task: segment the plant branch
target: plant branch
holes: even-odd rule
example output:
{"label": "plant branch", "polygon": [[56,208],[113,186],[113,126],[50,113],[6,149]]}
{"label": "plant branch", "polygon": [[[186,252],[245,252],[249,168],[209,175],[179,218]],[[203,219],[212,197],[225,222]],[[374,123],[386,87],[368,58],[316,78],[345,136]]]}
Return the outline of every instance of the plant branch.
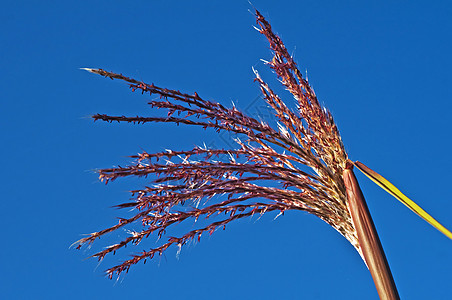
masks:
{"label": "plant branch", "polygon": [[381,300],[400,300],[397,289],[376,230],[363,195],[353,171],[353,163],[348,163],[343,172],[343,177],[346,188],[348,202],[347,202],[355,229],[356,229],[359,244],[362,256],[365,261],[372,276],[379,295]]}

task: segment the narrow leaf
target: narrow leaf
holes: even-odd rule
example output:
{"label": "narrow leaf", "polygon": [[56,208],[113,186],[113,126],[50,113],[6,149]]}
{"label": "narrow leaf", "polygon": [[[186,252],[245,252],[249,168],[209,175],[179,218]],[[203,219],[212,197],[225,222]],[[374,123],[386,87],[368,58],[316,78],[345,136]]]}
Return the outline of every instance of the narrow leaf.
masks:
{"label": "narrow leaf", "polygon": [[355,166],[368,177],[377,184],[409,208],[419,216],[429,223],[438,230],[452,240],[452,233],[431,216],[417,204],[406,196],[402,192],[386,179],[382,176],[369,168],[360,162],[357,161],[352,164]]}

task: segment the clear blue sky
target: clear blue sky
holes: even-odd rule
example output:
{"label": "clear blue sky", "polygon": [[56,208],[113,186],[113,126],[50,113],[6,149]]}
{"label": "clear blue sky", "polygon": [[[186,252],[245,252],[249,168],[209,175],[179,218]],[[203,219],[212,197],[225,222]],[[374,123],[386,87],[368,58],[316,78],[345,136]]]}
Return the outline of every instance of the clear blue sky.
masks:
{"label": "clear blue sky", "polygon": [[[98,265],[94,259],[85,260],[94,249],[76,251],[68,247],[82,235],[115,223],[122,212],[110,207],[129,198],[128,190],[133,182],[119,181],[107,186],[99,183],[92,169],[127,163],[126,156],[145,150],[152,152],[168,149],[189,149],[204,142],[224,146],[213,132],[167,125],[134,126],[94,123],[87,117],[95,113],[150,115],[146,97],[131,93],[125,85],[77,69],[81,67],[99,67],[129,75],[162,86],[193,92],[228,105],[233,101],[241,108],[247,108],[260,93],[253,80],[252,65],[276,87],[272,73],[259,60],[271,58],[266,40],[251,27],[256,24],[246,1],[2,1],[0,13],[1,119],[2,193],[0,207],[2,235],[0,289],[2,299],[227,299],[378,299],[372,280],[360,257],[344,238],[322,221],[306,213],[292,212],[273,221],[273,216],[237,222],[194,245],[184,248],[178,261],[173,248],[162,260],[136,266],[118,283],[104,278],[102,271],[126,254],[117,255]],[[448,228],[452,228],[451,174],[452,46],[452,5],[445,1],[264,1],[253,0],[254,4],[270,21],[309,78],[320,100],[332,111],[351,159],[362,161],[391,180]],[[358,175],[401,295],[402,299],[450,299],[452,276],[452,242],[438,232],[364,177]],[[181,230],[190,228],[191,224],[182,224]]]}

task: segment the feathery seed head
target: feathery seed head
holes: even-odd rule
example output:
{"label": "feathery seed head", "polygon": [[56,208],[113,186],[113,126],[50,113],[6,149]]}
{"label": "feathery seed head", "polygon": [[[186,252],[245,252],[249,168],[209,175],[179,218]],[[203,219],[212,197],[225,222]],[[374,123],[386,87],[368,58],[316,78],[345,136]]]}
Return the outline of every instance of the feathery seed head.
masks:
{"label": "feathery seed head", "polygon": [[[131,156],[136,162],[124,167],[105,168],[99,171],[99,179],[107,183],[123,177],[136,176],[149,178],[151,185],[130,192],[133,200],[116,206],[120,208],[134,208],[135,215],[128,218],[120,218],[118,224],[91,234],[79,241],[79,247],[83,244],[90,244],[101,236],[138,221],[143,225],[140,231],[129,231],[133,234],[93,255],[99,259],[130,244],[136,245],[153,233],[163,237],[170,226],[188,220],[208,219],[207,225],[196,228],[179,237],[170,237],[158,247],[134,255],[129,259],[107,270],[109,277],[128,270],[132,265],[161,254],[174,244],[179,248],[191,240],[200,240],[202,236],[224,227],[234,220],[275,211],[280,214],[289,209],[306,211],[319,217],[338,231],[360,251],[356,235],[346,203],[346,194],[342,174],[348,159],[337,128],[330,113],[321,106],[312,88],[304,78],[283,43],[260,13],[256,10],[257,30],[268,39],[274,57],[266,62],[275,72],[283,85],[296,99],[298,110],[292,111],[253,68],[255,78],[266,101],[278,120],[277,129],[234,108],[226,108],[222,104],[205,100],[196,93],[189,94],[148,84],[122,75],[100,69],[82,68],[92,73],[127,82],[133,91],[138,90],[145,94],[158,95],[160,99],[148,101],[151,107],[167,109],[167,117],[138,116],[132,117],[95,114],[92,119],[110,122],[144,123],[157,122],[193,125],[214,129],[218,132],[225,131],[246,137],[246,142],[236,138],[237,149],[212,149],[198,147],[183,151],[169,150],[157,153],[144,152]],[[313,172],[303,171],[308,166]]]}

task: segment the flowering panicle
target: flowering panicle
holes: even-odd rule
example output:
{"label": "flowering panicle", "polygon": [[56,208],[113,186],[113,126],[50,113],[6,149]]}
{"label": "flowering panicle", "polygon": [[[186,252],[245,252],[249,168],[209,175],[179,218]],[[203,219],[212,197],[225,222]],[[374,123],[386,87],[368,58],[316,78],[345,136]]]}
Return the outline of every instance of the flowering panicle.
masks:
{"label": "flowering panicle", "polygon": [[[190,94],[160,87],[100,69],[85,69],[91,72],[113,79],[125,80],[134,91],[161,96],[149,102],[149,106],[168,110],[167,117],[133,117],[98,114],[93,116],[94,120],[140,123],[159,122],[193,125],[236,133],[243,141],[237,138],[237,149],[211,149],[198,147],[185,151],[168,151],[157,153],[144,152],[131,156],[136,162],[123,166],[99,170],[100,180],[108,182],[127,176],[143,176],[149,178],[151,185],[132,191],[132,201],[118,205],[118,208],[131,208],[137,213],[129,218],[120,218],[118,224],[89,235],[78,242],[78,247],[91,243],[101,236],[137,221],[142,222],[141,230],[93,255],[100,259],[130,244],[136,245],[153,233],[165,238],[167,229],[172,225],[187,220],[216,217],[212,222],[190,231],[180,237],[168,237],[160,246],[135,254],[129,259],[107,270],[109,277],[128,270],[132,265],[161,254],[172,245],[182,246],[191,240],[200,240],[205,233],[211,234],[218,228],[223,228],[232,221],[253,215],[276,211],[281,213],[287,210],[302,210],[317,216],[335,228],[360,251],[354,227],[346,203],[347,199],[342,173],[346,166],[347,156],[337,128],[330,113],[322,107],[309,83],[304,79],[280,38],[273,32],[269,23],[256,11],[258,30],[269,40],[274,56],[267,64],[273,69],[286,89],[293,95],[297,102],[297,111],[292,111],[270,87],[254,69],[255,80],[259,85],[265,99],[278,119],[277,129],[240,111],[234,107],[228,108],[219,103],[205,100],[196,93]],[[305,166],[310,167],[314,172],[302,171]]]}

